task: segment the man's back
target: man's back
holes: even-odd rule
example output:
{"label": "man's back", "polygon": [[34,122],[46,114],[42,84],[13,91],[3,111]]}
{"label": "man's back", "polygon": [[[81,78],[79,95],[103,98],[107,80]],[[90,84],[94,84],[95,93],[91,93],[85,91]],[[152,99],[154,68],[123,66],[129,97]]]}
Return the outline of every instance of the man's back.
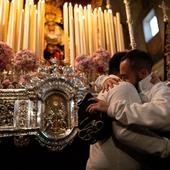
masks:
{"label": "man's back", "polygon": [[[141,169],[140,167],[139,158],[136,153],[130,150],[124,145],[120,144],[114,136],[114,133],[113,135],[109,137],[109,139],[101,141],[98,142],[90,146],[90,156],[88,160],[86,170],[95,170],[93,169],[99,170],[97,169],[104,170],[137,170]],[[137,92],[135,88],[130,83],[122,82],[114,88],[104,93],[100,92],[97,98],[105,101],[109,103],[112,102],[119,100],[127,100],[129,103],[138,102],[140,103],[141,101]],[[130,94],[132,93],[134,94],[131,98]],[[116,123],[114,120],[112,123]]]}

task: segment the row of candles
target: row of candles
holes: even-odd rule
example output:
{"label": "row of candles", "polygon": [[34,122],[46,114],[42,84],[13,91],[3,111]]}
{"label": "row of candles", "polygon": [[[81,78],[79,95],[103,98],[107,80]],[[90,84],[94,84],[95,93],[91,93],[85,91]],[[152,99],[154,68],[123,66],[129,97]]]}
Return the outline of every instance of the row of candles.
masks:
{"label": "row of candles", "polygon": [[[109,51],[113,54],[118,51],[124,50],[123,32],[119,12],[114,17],[111,9],[102,11],[103,9],[99,8],[92,10],[91,5],[88,5],[84,7],[76,4],[73,9],[72,4],[66,2],[63,6],[64,42],[64,48],[65,64],[71,64],[74,68],[75,57],[79,55],[86,54],[91,54],[99,48],[103,48]],[[9,0],[0,0],[0,41],[4,41],[16,51],[23,49],[29,49],[35,52],[37,56],[42,57],[44,48],[44,26],[45,18],[44,20],[45,10],[45,0],[40,0],[35,6],[33,0],[26,0],[24,6],[24,0],[12,0],[10,3]],[[43,58],[38,58],[37,60],[41,60]]]}
{"label": "row of candles", "polygon": [[104,10],[104,13],[100,7],[93,10],[92,11],[91,5],[89,5],[82,7],[82,5],[77,5],[77,4],[73,7],[71,3],[70,3],[65,2],[63,6],[63,10],[64,32],[64,44],[65,48],[64,51],[65,59],[65,63],[69,63],[73,68],[74,66],[75,57],[81,55],[85,54],[90,55],[98,49],[101,48],[105,49],[111,52],[111,55],[118,51],[123,51],[125,47],[124,46],[123,30],[122,27],[120,19],[120,13],[119,15],[118,11],[114,17],[111,9]]}
{"label": "row of candles", "polygon": [[39,1],[36,6],[34,3],[34,0],[26,0],[24,5],[24,0],[12,0],[10,3],[9,0],[0,0],[0,41],[8,42],[6,43],[16,52],[23,49],[29,49],[36,53],[37,57],[38,56],[37,60],[39,61],[42,59],[44,47],[44,37],[45,7],[45,0],[39,0]]}

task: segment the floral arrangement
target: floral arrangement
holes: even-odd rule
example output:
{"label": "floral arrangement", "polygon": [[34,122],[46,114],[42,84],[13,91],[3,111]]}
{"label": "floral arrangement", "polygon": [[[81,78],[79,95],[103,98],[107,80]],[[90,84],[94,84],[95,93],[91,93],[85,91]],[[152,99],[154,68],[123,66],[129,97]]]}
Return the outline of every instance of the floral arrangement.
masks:
{"label": "floral arrangement", "polygon": [[30,50],[26,49],[25,50],[21,50],[16,53],[16,56],[14,64],[15,65],[15,69],[18,71],[22,70],[27,72],[34,71],[35,71],[37,67],[36,62],[36,57],[35,53]]}
{"label": "floral arrangement", "polygon": [[97,73],[101,74],[105,74],[108,70],[108,67],[110,66],[108,66],[110,58],[111,58],[111,56],[110,52],[103,49],[98,49],[94,54],[93,52],[92,58],[92,62],[93,60],[94,67]]}
{"label": "floral arrangement", "polygon": [[92,59],[90,55],[81,55],[77,57],[75,61],[75,69],[77,72],[81,72],[88,73],[93,69],[93,63]]}
{"label": "floral arrangement", "polygon": [[9,87],[12,83],[9,79],[6,79],[2,81],[2,86],[4,89]]}
{"label": "floral arrangement", "polygon": [[12,48],[8,46],[5,42],[0,41],[0,71],[7,70],[9,70],[11,67],[14,56],[14,52]]}

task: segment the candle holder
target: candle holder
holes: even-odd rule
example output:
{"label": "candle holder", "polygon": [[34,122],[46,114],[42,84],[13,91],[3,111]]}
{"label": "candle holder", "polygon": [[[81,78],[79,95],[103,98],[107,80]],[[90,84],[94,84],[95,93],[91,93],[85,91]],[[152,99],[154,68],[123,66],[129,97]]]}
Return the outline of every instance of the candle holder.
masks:
{"label": "candle holder", "polygon": [[131,14],[130,6],[131,0],[124,0],[125,7],[127,19],[128,28],[129,28],[130,43],[132,49],[135,49],[137,45],[135,41],[134,32],[133,26],[133,22]]}

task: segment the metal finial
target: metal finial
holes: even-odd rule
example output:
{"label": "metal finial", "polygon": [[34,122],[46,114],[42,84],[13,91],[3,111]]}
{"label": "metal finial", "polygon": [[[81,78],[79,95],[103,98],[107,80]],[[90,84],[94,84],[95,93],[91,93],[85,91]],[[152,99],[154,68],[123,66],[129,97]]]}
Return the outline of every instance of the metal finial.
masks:
{"label": "metal finial", "polygon": [[161,5],[159,5],[159,8],[161,8],[163,13],[164,22],[166,22],[168,19],[167,12],[166,11],[170,9],[166,6],[166,5],[164,0],[163,0]]}
{"label": "metal finial", "polygon": [[111,9],[111,7],[110,0],[106,0],[106,9]]}

